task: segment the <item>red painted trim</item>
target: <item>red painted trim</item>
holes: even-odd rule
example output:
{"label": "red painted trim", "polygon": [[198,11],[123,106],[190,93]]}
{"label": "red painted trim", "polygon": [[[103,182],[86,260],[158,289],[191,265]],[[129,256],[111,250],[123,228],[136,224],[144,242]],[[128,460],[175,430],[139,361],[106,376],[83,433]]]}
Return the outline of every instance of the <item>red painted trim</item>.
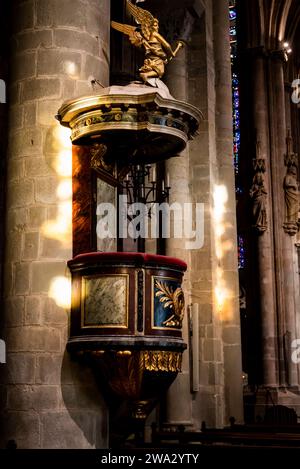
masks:
{"label": "red painted trim", "polygon": [[90,263],[94,264],[99,263],[99,264],[116,262],[120,263],[124,262],[128,262],[139,265],[144,264],[154,266],[154,265],[163,266],[173,266],[185,272],[187,268],[187,264],[183,261],[179,259],[167,256],[157,255],[144,253],[122,252],[91,252],[78,255],[68,262],[69,267],[79,264],[84,263]]}

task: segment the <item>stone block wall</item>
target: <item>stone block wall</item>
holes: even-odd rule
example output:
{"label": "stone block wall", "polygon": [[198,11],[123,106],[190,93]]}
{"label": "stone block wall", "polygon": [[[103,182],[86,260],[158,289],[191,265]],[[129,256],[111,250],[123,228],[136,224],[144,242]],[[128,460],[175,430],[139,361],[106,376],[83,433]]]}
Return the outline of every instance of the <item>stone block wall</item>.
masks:
{"label": "stone block wall", "polygon": [[92,92],[91,80],[95,78],[107,87],[109,75],[109,32],[110,2],[106,0],[34,0],[16,1],[12,1],[12,20],[9,101],[9,133],[7,182],[5,282],[4,289],[5,302],[4,319],[8,356],[1,379],[1,400],[3,404],[1,447],[5,447],[9,439],[14,439],[19,448],[78,448],[105,447],[107,443],[106,409],[91,372],[72,362],[65,350],[68,333],[69,311],[56,302],[49,293],[53,279],[68,277],[66,262],[72,255],[71,226],[71,146],[67,136],[60,128],[54,117],[62,103],[67,99]]}
{"label": "stone block wall", "polygon": [[[7,20],[8,12],[8,4],[6,3],[1,5],[0,10],[0,189],[1,187],[0,196],[0,216],[3,221],[5,214],[5,184],[6,162],[7,125],[7,101],[6,96],[7,86],[8,68],[7,64],[8,52],[8,36],[7,32],[8,28]],[[3,259],[4,245],[4,223],[1,223],[0,232],[0,297],[2,294]]]}

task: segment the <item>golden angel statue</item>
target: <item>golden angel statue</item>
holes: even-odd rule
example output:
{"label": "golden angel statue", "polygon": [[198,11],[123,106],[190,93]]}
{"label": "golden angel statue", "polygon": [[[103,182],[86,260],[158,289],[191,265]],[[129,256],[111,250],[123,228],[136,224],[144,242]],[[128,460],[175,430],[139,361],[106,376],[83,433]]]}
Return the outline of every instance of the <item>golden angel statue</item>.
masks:
{"label": "golden angel statue", "polygon": [[144,47],[145,51],[145,58],[143,66],[139,69],[140,73],[140,76],[144,82],[151,78],[160,78],[164,75],[165,69],[165,65],[176,56],[178,52],[185,44],[184,40],[179,40],[174,51],[173,51],[171,46],[159,33],[159,22],[150,12],[134,5],[128,0],[127,0],[127,7],[129,11],[135,19],[139,26],[134,26],[123,24],[114,21],[110,22],[113,28],[129,36],[129,39],[132,44],[137,47]]}

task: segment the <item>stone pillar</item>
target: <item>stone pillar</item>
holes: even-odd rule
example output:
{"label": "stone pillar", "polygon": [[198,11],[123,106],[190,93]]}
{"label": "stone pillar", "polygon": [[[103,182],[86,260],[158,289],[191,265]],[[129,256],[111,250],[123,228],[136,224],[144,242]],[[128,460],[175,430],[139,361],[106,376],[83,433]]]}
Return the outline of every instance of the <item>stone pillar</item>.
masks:
{"label": "stone pillar", "polygon": [[[8,75],[8,42],[9,44],[8,35],[8,13],[9,7],[7,3],[3,3],[0,8],[0,85],[0,187],[2,187],[0,198],[0,216],[3,221],[5,218],[5,184],[6,162],[7,128],[7,107],[6,86]],[[3,269],[4,253],[4,223],[1,223],[0,234],[0,308],[2,306]]]}
{"label": "stone pillar", "polygon": [[296,338],[296,323],[295,294],[297,290],[295,286],[294,257],[294,246],[295,238],[284,232],[283,226],[285,219],[285,211],[283,182],[286,172],[286,168],[284,159],[287,152],[286,140],[287,132],[285,109],[285,96],[283,62],[283,57],[272,53],[269,62],[269,76],[270,130],[270,147],[271,153],[270,157],[273,189],[272,198],[274,218],[274,259],[276,276],[278,315],[277,319],[278,323],[279,345],[280,385],[295,386],[299,385],[297,366],[291,362],[291,341]]}
{"label": "stone pillar", "polygon": [[[15,439],[18,448],[80,448],[105,447],[107,443],[106,410],[91,372],[72,362],[65,349],[68,332],[69,309],[58,306],[66,302],[65,277],[67,273],[66,261],[72,256],[71,229],[71,149],[69,140],[53,117],[65,99],[84,94],[92,94],[91,81],[94,77],[107,87],[109,76],[109,36],[110,2],[106,0],[43,0],[18,2],[14,0],[12,16],[13,21],[9,99],[9,143],[8,152],[6,254],[5,267],[5,334],[8,356],[2,383],[4,409],[1,447],[5,447],[8,440]],[[62,284],[63,290],[57,291]],[[58,283],[52,283],[58,277]]]}
{"label": "stone pillar", "polygon": [[199,317],[199,356],[192,359],[198,361],[199,371],[199,391],[193,394],[193,419],[195,428],[199,429],[203,420],[208,427],[222,427],[224,423],[224,376],[221,320],[215,306],[215,286],[213,273],[216,268],[215,235],[215,226],[213,218],[213,196],[217,178],[215,116],[215,76],[212,21],[213,13],[213,2],[206,2],[205,12],[195,25],[191,43],[188,50],[189,95],[188,100],[199,108],[203,114],[203,119],[199,131],[199,135],[189,146],[191,196],[193,203],[204,203],[204,244],[200,249],[192,250],[190,254],[191,303],[198,303]]}
{"label": "stone pillar", "polygon": [[261,51],[258,50],[254,52],[253,59],[252,79],[251,83],[253,88],[253,111],[254,127],[257,132],[257,138],[260,142],[261,148],[261,158],[265,159],[266,167],[265,180],[265,184],[267,192],[267,230],[263,233],[257,235],[258,256],[257,263],[257,269],[259,277],[260,291],[260,302],[262,337],[263,384],[266,386],[278,386],[277,352],[276,305],[274,253],[272,239],[273,212],[272,208],[271,179],[271,171],[269,145],[268,104],[268,98],[266,94],[265,71],[265,59]]}
{"label": "stone pillar", "polygon": [[[171,189],[171,201],[200,203],[204,205],[204,226],[198,227],[204,229],[204,244],[200,248],[184,252],[182,241],[170,240],[167,244],[167,254],[181,257],[188,262],[188,274],[186,278],[185,290],[190,302],[199,304],[199,356],[193,356],[199,367],[199,390],[191,394],[190,387],[186,378],[188,363],[184,365],[183,374],[177,378],[169,393],[169,420],[173,423],[182,423],[189,415],[192,406],[192,421],[194,429],[199,429],[203,420],[209,427],[221,427],[228,422],[228,418],[233,415],[237,421],[242,421],[242,381],[237,270],[237,245],[236,241],[234,175],[232,153],[232,123],[231,81],[229,41],[224,42],[224,38],[229,37],[228,4],[225,0],[216,5],[212,2],[206,2],[205,14],[196,22],[191,43],[187,50],[187,62],[183,64],[183,56],[168,67],[168,85],[175,98],[186,100],[196,106],[203,112],[204,118],[199,130],[199,136],[189,144],[188,151],[177,159],[167,162],[167,169],[170,173]],[[220,187],[222,193],[226,192],[226,200],[222,201],[222,226],[217,227],[214,213],[216,200],[215,195]],[[185,410],[178,406],[177,395],[184,396]],[[217,294],[221,290],[225,300],[218,306]],[[232,242],[230,252],[225,250],[230,240]],[[226,226],[225,232],[221,235],[219,230]]]}
{"label": "stone pillar", "polygon": [[[225,424],[229,422],[229,417],[234,416],[237,422],[243,422],[242,360],[241,353],[241,333],[240,326],[239,293],[237,254],[238,250],[237,245],[236,210],[235,180],[233,160],[232,107],[230,45],[228,38],[229,25],[228,10],[228,1],[220,0],[213,3],[213,24],[215,67],[215,85],[216,95],[215,114],[216,136],[216,158],[218,178],[218,186],[226,188],[227,198],[224,205],[223,225],[224,233],[219,239],[222,251],[222,257],[217,255],[218,262],[216,267],[220,273],[215,276],[215,282],[220,282],[220,277],[223,278],[223,285],[227,292],[227,301],[221,313],[224,369]],[[219,236],[217,231],[214,236]]]}

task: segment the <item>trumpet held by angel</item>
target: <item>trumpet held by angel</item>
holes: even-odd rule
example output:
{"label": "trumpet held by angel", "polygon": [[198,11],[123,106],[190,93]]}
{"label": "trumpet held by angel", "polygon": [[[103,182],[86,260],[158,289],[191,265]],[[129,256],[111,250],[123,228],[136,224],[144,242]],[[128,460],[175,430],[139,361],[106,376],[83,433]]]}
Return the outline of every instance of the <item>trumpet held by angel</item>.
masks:
{"label": "trumpet held by angel", "polygon": [[169,63],[177,54],[178,52],[185,44],[184,40],[179,40],[175,49],[173,50],[171,46],[159,33],[159,21],[148,11],[134,5],[128,0],[127,1],[127,6],[128,10],[137,22],[138,26],[127,25],[112,21],[111,24],[113,28],[128,36],[131,43],[136,47],[145,49],[145,57],[143,66],[139,70],[140,76],[145,83],[151,78],[157,78],[161,79],[165,71],[165,65]]}

